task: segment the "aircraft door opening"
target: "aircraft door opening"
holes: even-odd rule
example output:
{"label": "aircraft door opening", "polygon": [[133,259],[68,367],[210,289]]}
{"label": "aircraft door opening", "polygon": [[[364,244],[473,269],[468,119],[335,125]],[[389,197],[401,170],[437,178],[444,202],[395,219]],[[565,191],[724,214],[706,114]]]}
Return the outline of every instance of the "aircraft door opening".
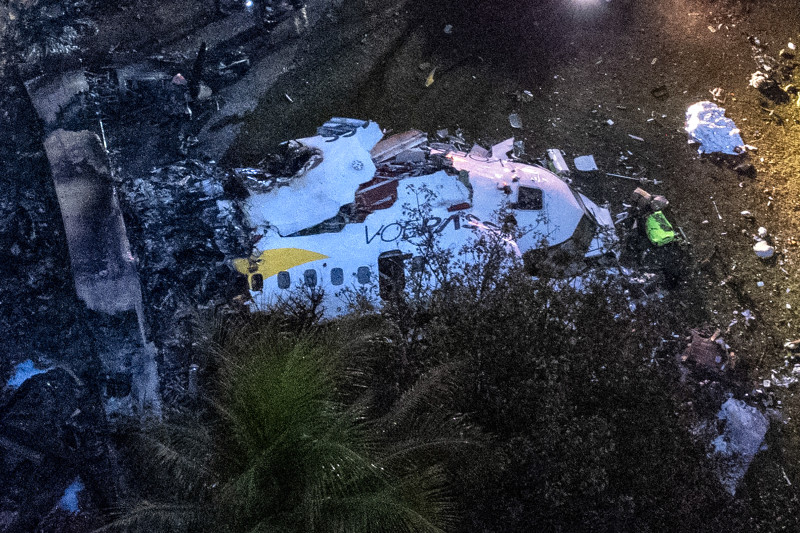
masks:
{"label": "aircraft door opening", "polygon": [[379,284],[379,289],[380,297],[385,300],[390,298],[392,294],[398,293],[404,290],[405,286],[405,269],[404,260],[410,256],[410,254],[403,254],[398,250],[394,250],[381,253],[378,258]]}

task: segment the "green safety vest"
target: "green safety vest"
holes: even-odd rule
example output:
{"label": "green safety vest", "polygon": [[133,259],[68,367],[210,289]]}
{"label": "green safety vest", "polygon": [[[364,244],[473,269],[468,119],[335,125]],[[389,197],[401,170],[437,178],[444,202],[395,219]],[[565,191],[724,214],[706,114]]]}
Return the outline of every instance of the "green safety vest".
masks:
{"label": "green safety vest", "polygon": [[654,244],[658,246],[662,246],[671,242],[675,239],[675,233],[671,224],[664,215],[662,211],[657,211],[647,217],[645,223],[645,228],[648,239]]}

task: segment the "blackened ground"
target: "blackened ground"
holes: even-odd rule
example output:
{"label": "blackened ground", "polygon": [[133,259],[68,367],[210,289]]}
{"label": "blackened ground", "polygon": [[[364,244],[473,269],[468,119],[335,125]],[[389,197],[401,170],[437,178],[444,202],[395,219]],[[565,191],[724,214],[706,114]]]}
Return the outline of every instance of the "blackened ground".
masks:
{"label": "blackened ground", "polygon": [[[4,531],[32,531],[44,516],[51,512],[73,477],[80,476],[87,488],[83,496],[84,504],[106,507],[115,500],[118,475],[109,448],[108,433],[100,395],[103,374],[99,369],[99,352],[126,341],[126,336],[104,317],[88,311],[76,297],[62,221],[49,168],[42,144],[42,130],[21,80],[12,70],[0,83],[0,130],[9,133],[0,140],[0,158],[3,162],[0,192],[0,332],[3,348],[0,369],[0,453],[5,463],[0,480],[3,496],[0,502]],[[55,366],[61,367],[27,380],[18,390],[5,386],[15,364],[32,359],[39,368]],[[107,339],[102,332],[110,328],[117,332]]]}

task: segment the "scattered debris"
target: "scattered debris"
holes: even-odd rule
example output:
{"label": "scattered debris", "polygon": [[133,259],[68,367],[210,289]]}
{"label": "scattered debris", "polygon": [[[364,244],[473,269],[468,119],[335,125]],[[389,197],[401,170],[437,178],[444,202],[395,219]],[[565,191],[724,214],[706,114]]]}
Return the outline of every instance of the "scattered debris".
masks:
{"label": "scattered debris", "polygon": [[492,159],[493,158],[504,160],[509,159],[508,154],[514,150],[515,142],[513,137],[493,145],[490,151]]}
{"label": "scattered debris", "polygon": [[109,314],[130,310],[141,304],[141,292],[134,259],[131,254],[124,222],[105,153],[97,135],[88,131],[74,132],[58,130],[47,137],[44,144],[52,171],[67,238],[77,295],[91,309]]}
{"label": "scattered debris", "polygon": [[[47,126],[53,127],[60,115],[70,111],[69,107],[76,102],[76,97],[89,91],[89,86],[85,73],[81,71],[67,71],[54,77],[42,75],[26,82],[25,85],[38,114]],[[79,106],[82,102],[77,102]]]}
{"label": "scattered debris", "polygon": [[26,380],[35,375],[47,372],[50,368],[39,369],[35,365],[32,360],[28,359],[16,365],[14,373],[9,379],[6,386],[13,388],[19,388]]}
{"label": "scattered debris", "polygon": [[425,81],[425,87],[430,87],[434,82],[434,75],[438,67],[434,67],[430,72],[427,77]]}
{"label": "scattered debris", "polygon": [[511,113],[508,118],[509,120],[510,125],[514,128],[520,129],[523,127],[521,118],[520,117],[517,113]]}
{"label": "scattered debris", "polygon": [[85,488],[83,483],[78,476],[64,491],[64,493],[58,504],[59,508],[72,513],[76,513],[80,510],[79,505],[78,494]]}
{"label": "scattered debris", "polygon": [[762,259],[767,259],[772,258],[775,252],[775,248],[767,243],[766,241],[762,240],[753,245],[753,249],[757,256]]}
{"label": "scattered debris", "polygon": [[586,172],[591,171],[597,171],[598,169],[593,155],[586,155],[574,158],[574,165],[577,170]]}
{"label": "scattered debris", "polygon": [[723,219],[722,215],[721,214],[715,201],[715,200],[712,199],[712,203],[719,220],[722,221]]}
{"label": "scattered debris", "polygon": [[448,24],[444,26],[443,32],[448,35],[452,34],[453,29],[453,25],[452,24]]}
{"label": "scattered debris", "polygon": [[668,89],[666,85],[661,85],[651,90],[651,94],[654,98],[659,99],[664,99],[668,97],[669,93]]}
{"label": "scattered debris", "polygon": [[709,91],[714,101],[724,104],[726,100],[726,97],[724,97],[724,89],[720,87],[717,87]]}
{"label": "scattered debris", "polygon": [[527,103],[532,101],[534,97],[532,92],[528,90],[524,90],[520,91],[515,91],[514,95],[519,103],[520,102]]}
{"label": "scattered debris", "polygon": [[[427,134],[418,130],[409,130],[405,132],[393,135],[380,141],[371,149],[370,154],[374,162],[378,164],[385,162],[403,152],[417,147],[427,141]],[[441,138],[447,138],[448,134],[447,129],[437,131],[437,135]]]}
{"label": "scattered debris", "polygon": [[686,115],[686,124],[685,128],[690,138],[689,143],[699,143],[698,153],[722,153],[736,155],[745,152],[745,145],[736,126],[732,120],[725,117],[725,110],[714,103],[709,101],[702,101],[694,104],[688,108]]}
{"label": "scattered debris", "polygon": [[725,342],[720,336],[721,330],[718,329],[710,336],[705,332],[696,329],[692,329],[690,342],[681,356],[681,361],[691,363],[702,369],[709,370],[716,372],[721,372],[725,370],[730,360],[729,351]]}
{"label": "scattered debris", "polygon": [[633,192],[631,196],[631,200],[634,204],[636,212],[642,215],[650,214],[664,209],[669,205],[669,201],[664,196],[658,195],[652,195],[642,189],[637,187]]}
{"label": "scattered debris", "polygon": [[641,137],[630,134],[628,134],[629,137],[635,140],[642,142],[644,142],[644,139]]}
{"label": "scattered debris", "polygon": [[564,158],[564,153],[559,149],[547,149],[547,155],[549,160],[548,165],[554,173],[564,176],[569,176],[570,170]]}

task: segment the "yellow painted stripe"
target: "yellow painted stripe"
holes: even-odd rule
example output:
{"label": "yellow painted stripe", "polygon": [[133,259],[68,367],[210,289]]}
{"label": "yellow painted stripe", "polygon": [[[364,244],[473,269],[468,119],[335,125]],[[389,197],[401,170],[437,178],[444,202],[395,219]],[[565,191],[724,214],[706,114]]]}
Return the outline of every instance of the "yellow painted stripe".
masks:
{"label": "yellow painted stripe", "polygon": [[277,248],[263,251],[258,257],[252,258],[238,258],[233,260],[233,264],[237,271],[249,277],[256,273],[261,274],[264,280],[275,275],[279,272],[287,270],[293,267],[321,259],[326,259],[328,256],[308,250],[293,248]]}

